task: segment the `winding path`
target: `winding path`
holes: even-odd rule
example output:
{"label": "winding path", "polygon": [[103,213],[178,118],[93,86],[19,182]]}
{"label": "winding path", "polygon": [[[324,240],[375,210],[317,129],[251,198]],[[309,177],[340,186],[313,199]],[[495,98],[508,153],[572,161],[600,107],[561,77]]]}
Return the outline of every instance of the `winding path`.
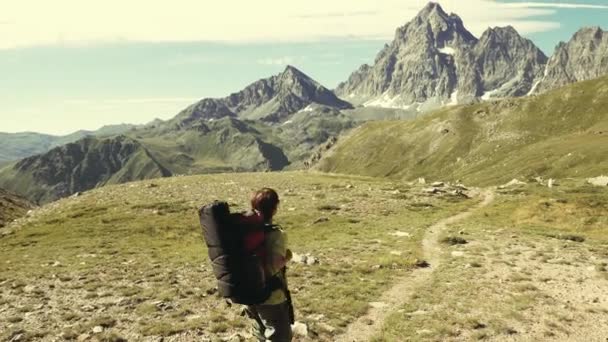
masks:
{"label": "winding path", "polygon": [[483,200],[473,208],[442,220],[429,227],[422,241],[423,249],[423,254],[426,261],[430,263],[430,267],[426,268],[419,268],[397,280],[395,285],[382,294],[378,301],[379,305],[371,306],[366,314],[360,317],[348,326],[346,332],[336,338],[336,341],[347,342],[359,342],[368,341],[379,331],[383,324],[385,319],[393,312],[404,305],[410,297],[414,294],[416,289],[429,280],[433,272],[439,265],[441,261],[441,249],[439,243],[439,238],[442,232],[448,225],[453,224],[470,216],[473,212],[490,204],[494,198],[494,192],[487,190],[481,193]]}

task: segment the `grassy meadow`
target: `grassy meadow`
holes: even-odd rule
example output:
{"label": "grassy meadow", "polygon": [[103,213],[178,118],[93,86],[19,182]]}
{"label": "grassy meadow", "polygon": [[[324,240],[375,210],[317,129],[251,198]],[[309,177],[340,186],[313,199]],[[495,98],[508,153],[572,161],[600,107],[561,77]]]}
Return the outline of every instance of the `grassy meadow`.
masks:
{"label": "grassy meadow", "polygon": [[478,200],[455,195],[430,195],[422,193],[420,185],[360,177],[294,172],[285,173],[229,174],[167,178],[104,187],[46,205],[29,216],[6,228],[0,240],[0,340],[43,340],[72,339],[110,341],[133,340],[227,340],[246,336],[248,321],[240,315],[240,308],[229,306],[216,295],[215,284],[201,236],[196,213],[197,207],[215,199],[226,199],[234,208],[246,209],[249,195],[258,188],[268,186],[276,188],[282,197],[277,222],[287,231],[290,249],[299,254],[309,253],[319,259],[318,265],[291,264],[289,278],[298,320],[309,325],[309,337],[303,340],[330,341],[358,316],[364,314],[369,303],[391,285],[392,280],[411,271],[421,252],[420,242],[426,228],[435,221],[466,209]]}
{"label": "grassy meadow", "polygon": [[[464,341],[477,340],[500,341],[604,341],[608,333],[608,296],[605,290],[608,286],[608,189],[587,185],[583,181],[570,179],[551,189],[536,183],[496,190],[496,200],[489,206],[476,212],[468,219],[452,225],[443,234],[443,263],[433,274],[432,280],[416,292],[409,302],[391,315],[385,322],[381,333],[376,334],[375,341]],[[465,243],[451,243],[455,238],[462,239]]]}

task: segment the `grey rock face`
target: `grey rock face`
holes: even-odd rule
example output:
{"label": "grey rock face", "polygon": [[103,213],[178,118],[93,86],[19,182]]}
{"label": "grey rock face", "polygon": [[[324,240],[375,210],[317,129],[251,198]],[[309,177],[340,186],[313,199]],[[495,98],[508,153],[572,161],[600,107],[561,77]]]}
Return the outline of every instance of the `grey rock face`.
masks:
{"label": "grey rock face", "polygon": [[575,82],[596,78],[608,74],[608,32],[604,31],[598,27],[582,28],[566,43],[560,43],[556,48],[554,54],[548,62],[544,76],[537,88],[535,92],[542,92],[569,84]]}
{"label": "grey rock face", "polygon": [[511,27],[490,29],[478,40],[464,26],[462,21],[457,15],[445,13],[439,4],[429,3],[412,21],[397,30],[394,41],[379,53],[373,66],[364,65],[350,77],[348,81],[339,85],[336,92],[344,98],[370,106],[393,107],[409,107],[413,104],[422,108],[432,108],[442,105],[469,101],[484,96],[488,98],[494,94],[503,96],[512,95],[518,96],[527,94],[532,88],[535,80],[540,76],[547,58],[531,41],[523,38]]}
{"label": "grey rock face", "polygon": [[246,119],[259,120],[272,123],[277,123],[285,120],[291,115],[303,109],[312,104],[318,104],[341,109],[353,108],[350,104],[340,99],[330,90],[324,87],[294,67],[288,66],[281,74],[257,81],[241,91],[221,99],[204,99],[180,112],[174,121],[179,127],[186,127],[199,120],[211,120],[226,117],[235,117]]}
{"label": "grey rock face", "polygon": [[547,58],[531,41],[520,36],[512,26],[501,28],[491,28],[485,31],[473,51],[475,62],[473,66],[475,72],[479,73],[480,87],[487,95],[490,90],[496,97],[519,96],[526,95],[533,87],[535,80],[542,76]]}
{"label": "grey rock face", "polygon": [[476,42],[476,38],[466,30],[459,16],[446,14],[438,4],[429,3],[412,21],[397,30],[393,42],[385,47],[378,55],[373,66],[364,66],[352,75],[348,81],[338,86],[337,93],[347,98],[357,99],[361,102],[369,101],[369,105],[404,107],[410,104],[425,102],[430,99],[435,99],[439,102],[448,101],[459,85],[456,71],[467,51]]}

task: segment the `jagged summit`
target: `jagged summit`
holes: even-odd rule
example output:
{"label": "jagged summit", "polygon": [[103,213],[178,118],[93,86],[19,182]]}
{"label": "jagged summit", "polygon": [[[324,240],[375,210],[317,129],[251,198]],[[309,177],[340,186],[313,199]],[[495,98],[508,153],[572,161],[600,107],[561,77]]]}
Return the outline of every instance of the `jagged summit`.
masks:
{"label": "jagged summit", "polygon": [[509,95],[525,95],[533,88],[535,80],[542,74],[546,56],[531,42],[521,37],[513,27],[492,28],[485,32],[480,40],[467,30],[461,18],[455,14],[447,14],[438,3],[430,2],[411,21],[397,29],[393,42],[380,51],[373,65],[363,66],[353,73],[347,81],[339,85],[336,91],[339,95],[355,103],[370,106],[398,108],[421,111],[447,105],[473,101],[478,98],[486,98]]}
{"label": "jagged summit", "polygon": [[447,45],[457,43],[471,43],[477,40],[464,26],[463,22],[459,16],[455,14],[447,14],[438,3],[430,2],[409,22],[405,25],[397,29],[395,39],[397,41],[413,35],[427,35],[431,40],[431,44],[441,48]]}
{"label": "jagged summit", "polygon": [[225,117],[236,117],[244,119],[260,120],[273,123],[281,122],[293,114],[312,104],[316,104],[341,109],[353,108],[350,104],[340,99],[332,92],[295,67],[288,65],[281,73],[255,82],[238,92],[232,94],[225,98],[217,99],[204,99],[190,106],[176,116],[173,122],[179,126],[186,127],[198,120],[213,120]]}
{"label": "jagged summit", "polygon": [[567,43],[561,42],[556,48],[554,53],[548,61],[545,72],[537,87],[536,91],[541,92],[563,86],[570,83],[596,78],[608,73],[608,34],[599,27],[596,26],[592,27],[584,27],[577,31]]}

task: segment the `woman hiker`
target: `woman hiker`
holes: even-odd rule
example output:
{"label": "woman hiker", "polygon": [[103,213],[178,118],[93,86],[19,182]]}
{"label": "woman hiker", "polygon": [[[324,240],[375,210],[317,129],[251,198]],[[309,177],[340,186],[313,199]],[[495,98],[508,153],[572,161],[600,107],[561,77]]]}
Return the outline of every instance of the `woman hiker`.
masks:
{"label": "woman hiker", "polygon": [[293,324],[293,309],[285,275],[287,261],[291,261],[292,253],[286,246],[287,240],[286,235],[279,226],[272,224],[273,218],[277,212],[280,201],[277,192],[269,188],[263,188],[252,195],[251,206],[256,215],[260,215],[265,225],[264,241],[262,245],[266,275],[267,279],[277,276],[283,285],[282,288],[275,290],[266,301],[260,304],[247,306],[246,311],[250,318],[254,320],[254,333],[259,341],[267,341],[288,342],[292,340],[291,324]]}

